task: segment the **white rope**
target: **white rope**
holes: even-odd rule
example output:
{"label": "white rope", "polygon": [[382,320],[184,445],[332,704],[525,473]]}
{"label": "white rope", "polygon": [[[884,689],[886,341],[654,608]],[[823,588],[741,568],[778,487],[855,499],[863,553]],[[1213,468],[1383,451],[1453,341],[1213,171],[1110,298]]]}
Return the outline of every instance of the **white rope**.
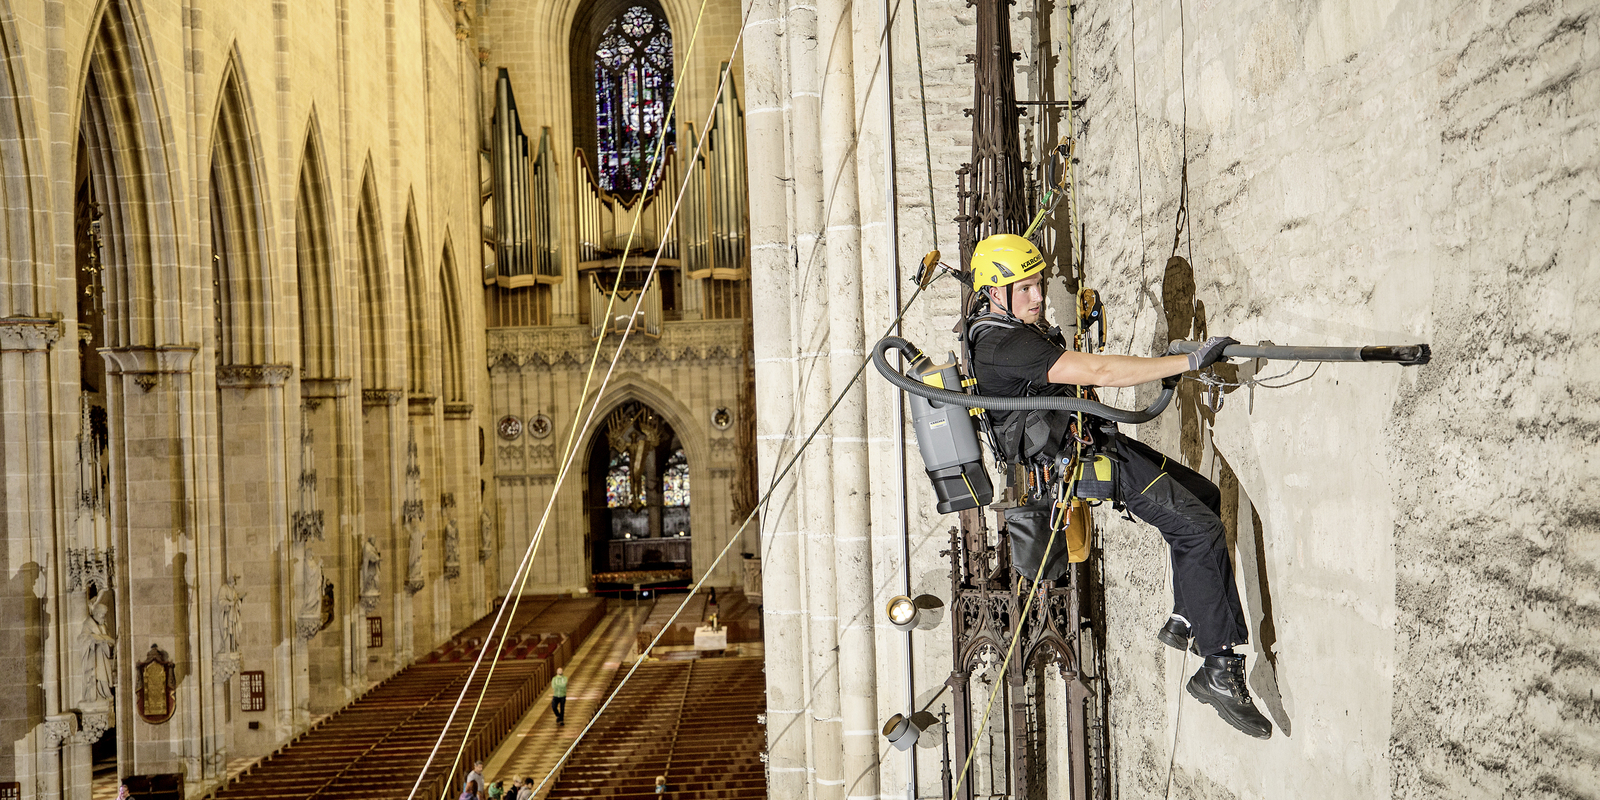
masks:
{"label": "white rope", "polygon": [[[495,644],[493,657],[446,780],[442,797],[447,800],[466,745],[467,736],[476,720],[509,632],[509,625],[520,603],[522,591],[531,573],[531,566],[546,529],[558,492],[574,461],[580,428],[575,415],[565,448],[563,463],[533,537],[510,582],[516,589],[513,600],[502,604],[485,639],[485,645],[493,641],[495,631],[505,619],[506,627],[500,629],[500,641]],[[482,664],[488,648],[482,647],[447,719],[408,795],[408,800],[414,800],[465,699],[467,693]],[[633,327],[645,294],[641,291],[632,315],[608,367],[605,377],[583,424],[585,430],[592,419]],[[605,313],[609,318],[615,306],[617,290],[620,286],[624,263],[635,239],[642,216],[636,216],[625,244]],[[653,150],[646,192],[652,191],[659,176],[660,163],[669,126],[664,125]],[[596,341],[580,401],[580,408],[588,394],[603,342],[603,337]],[[685,58],[685,64],[693,53],[700,29],[707,0],[702,0]],[[677,82],[665,117],[671,120],[678,100],[682,82]],[[680,188],[667,228],[668,233],[676,217],[684,192]],[[646,281],[646,287],[655,275],[660,256],[659,248]],[[684,189],[692,177],[693,171],[685,172]],[[719,84],[718,98],[727,79],[724,71],[724,84]],[[713,101],[713,114],[717,105]]]}

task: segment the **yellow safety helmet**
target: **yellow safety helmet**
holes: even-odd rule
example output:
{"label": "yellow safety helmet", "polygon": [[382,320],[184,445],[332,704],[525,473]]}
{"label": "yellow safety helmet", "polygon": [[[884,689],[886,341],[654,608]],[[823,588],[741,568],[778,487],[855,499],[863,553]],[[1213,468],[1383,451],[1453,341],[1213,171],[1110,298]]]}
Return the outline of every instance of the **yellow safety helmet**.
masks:
{"label": "yellow safety helmet", "polygon": [[1027,238],[1013,234],[998,234],[987,237],[978,243],[971,257],[972,288],[977,291],[990,286],[1003,287],[1039,273],[1046,267],[1041,253]]}

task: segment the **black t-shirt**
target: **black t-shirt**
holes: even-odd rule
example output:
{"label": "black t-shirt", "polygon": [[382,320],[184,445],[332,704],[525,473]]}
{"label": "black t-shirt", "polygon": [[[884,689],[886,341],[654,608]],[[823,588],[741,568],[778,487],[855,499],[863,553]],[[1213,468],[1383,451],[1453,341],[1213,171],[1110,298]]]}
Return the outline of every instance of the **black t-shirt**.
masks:
{"label": "black t-shirt", "polygon": [[[1047,373],[1065,350],[1063,345],[1051,339],[1039,327],[1014,323],[1005,325],[991,324],[976,326],[972,333],[970,369],[980,395],[1008,397],[1071,395],[1075,387],[1064,384],[1050,384]],[[1005,432],[1011,424],[1013,415],[1029,413],[1020,411],[988,411],[991,423],[1005,445]],[[1006,453],[1005,460],[1015,460],[1018,454]]]}

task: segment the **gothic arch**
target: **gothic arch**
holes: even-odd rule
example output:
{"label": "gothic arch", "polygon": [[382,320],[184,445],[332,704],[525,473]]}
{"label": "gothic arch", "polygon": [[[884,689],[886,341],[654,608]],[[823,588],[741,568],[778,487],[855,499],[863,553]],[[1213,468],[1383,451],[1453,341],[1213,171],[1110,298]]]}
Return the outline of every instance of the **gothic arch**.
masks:
{"label": "gothic arch", "polygon": [[299,300],[300,336],[300,368],[304,377],[314,379],[339,377],[335,300],[340,294],[336,287],[335,259],[332,213],[328,200],[328,176],[322,152],[319,122],[313,107],[308,124],[298,178],[295,211],[295,245]]}
{"label": "gothic arch", "polygon": [[461,305],[451,238],[448,229],[445,234],[438,277],[440,289],[442,341],[442,385],[443,401],[449,403],[461,403],[466,401],[466,380],[463,366],[464,358],[463,325]]}
{"label": "gothic arch", "polygon": [[402,255],[406,301],[407,390],[414,395],[432,395],[433,378],[430,359],[435,343],[430,322],[428,295],[414,196],[410,196],[404,224]]}
{"label": "gothic arch", "polygon": [[212,230],[212,261],[215,281],[219,364],[266,364],[270,359],[276,304],[270,254],[266,236],[268,219],[258,141],[235,51],[225,64],[218,92],[209,169]]}
{"label": "gothic arch", "polygon": [[382,225],[370,154],[362,175],[356,226],[360,294],[358,305],[360,336],[360,376],[363,389],[392,389],[395,385],[390,364],[390,346],[388,333],[390,301],[381,233]]}
{"label": "gothic arch", "polygon": [[0,266],[0,317],[39,317],[54,304],[41,295],[51,282],[44,271],[45,259],[41,258],[48,240],[44,220],[34,210],[49,207],[42,194],[44,187],[32,177],[38,170],[29,166],[43,164],[28,98],[32,96],[26,77],[25,63],[18,52],[14,16],[0,18],[0,136]]}
{"label": "gothic arch", "polygon": [[198,338],[198,325],[191,308],[200,306],[200,286],[183,286],[179,265],[181,194],[171,173],[177,161],[169,132],[162,125],[168,114],[161,104],[160,80],[146,54],[150,49],[148,31],[125,0],[106,0],[93,24],[84,67],[79,131],[88,153],[92,189],[104,227],[103,285],[106,309],[105,346],[118,348],[194,342]]}
{"label": "gothic arch", "polygon": [[605,419],[617,407],[629,401],[637,400],[662,414],[682,442],[692,469],[702,469],[710,464],[709,442],[708,433],[688,407],[682,404],[667,388],[636,373],[619,373],[600,401],[593,422],[582,434],[576,452],[580,454],[588,453],[595,436],[599,435]]}

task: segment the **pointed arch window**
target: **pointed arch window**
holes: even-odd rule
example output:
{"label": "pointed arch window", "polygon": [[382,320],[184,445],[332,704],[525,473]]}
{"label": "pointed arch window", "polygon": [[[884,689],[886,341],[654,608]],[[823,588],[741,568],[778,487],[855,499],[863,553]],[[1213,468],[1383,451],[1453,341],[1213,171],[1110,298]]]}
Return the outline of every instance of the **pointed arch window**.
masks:
{"label": "pointed arch window", "polygon": [[613,454],[610,460],[606,477],[606,495],[607,507],[615,509],[626,508],[630,502],[630,457],[626,452]]}
{"label": "pointed arch window", "polygon": [[657,139],[665,128],[667,147],[673,144],[672,120],[668,115],[674,76],[671,32],[665,17],[650,5],[629,5],[604,28],[595,47],[593,61],[595,88],[595,155],[597,177],[603,190],[615,194],[633,194],[645,189],[648,168]]}
{"label": "pointed arch window", "polygon": [[688,464],[684,450],[680,446],[667,461],[662,480],[663,505],[669,507],[688,506],[690,501],[690,481]]}

